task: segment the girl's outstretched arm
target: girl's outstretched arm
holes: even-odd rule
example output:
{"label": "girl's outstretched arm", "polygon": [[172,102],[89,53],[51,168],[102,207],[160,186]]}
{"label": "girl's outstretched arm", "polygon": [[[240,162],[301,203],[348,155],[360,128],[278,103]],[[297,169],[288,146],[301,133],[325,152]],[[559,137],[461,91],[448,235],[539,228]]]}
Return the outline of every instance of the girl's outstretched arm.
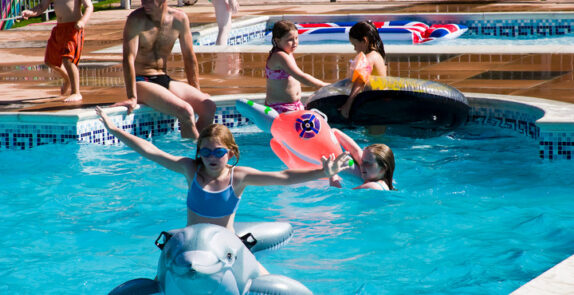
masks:
{"label": "girl's outstretched arm", "polygon": [[357,143],[350,137],[338,129],[334,128],[332,128],[332,130],[334,134],[338,141],[345,150],[350,153],[351,157],[360,165],[362,164],[361,162],[363,151]]}
{"label": "girl's outstretched arm", "polygon": [[298,66],[293,56],[287,54],[287,53],[280,51],[276,52],[279,59],[279,63],[284,70],[293,77],[300,82],[306,85],[313,86],[319,88],[325,86],[330,84],[314,77],[313,76],[302,71]]}
{"label": "girl's outstretched arm", "polygon": [[96,111],[107,130],[122,142],[138,153],[146,158],[155,162],[175,172],[185,174],[185,170],[188,164],[194,160],[184,157],[172,155],[161,150],[150,142],[124,131],[116,126],[105,113],[103,109],[97,106]]}
{"label": "girl's outstretched arm", "polygon": [[343,153],[336,157],[332,155],[328,158],[324,157],[322,158],[323,168],[310,170],[298,169],[289,169],[281,171],[269,172],[265,172],[249,167],[242,167],[242,175],[243,177],[242,182],[244,186],[251,185],[261,186],[270,185],[288,185],[310,181],[325,177],[330,177],[349,167],[349,153]]}

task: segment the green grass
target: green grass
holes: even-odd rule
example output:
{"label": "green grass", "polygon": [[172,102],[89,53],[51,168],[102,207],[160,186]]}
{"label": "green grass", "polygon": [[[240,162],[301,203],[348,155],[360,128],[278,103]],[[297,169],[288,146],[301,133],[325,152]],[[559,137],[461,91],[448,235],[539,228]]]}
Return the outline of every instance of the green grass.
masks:
{"label": "green grass", "polygon": [[[119,9],[119,4],[121,0],[102,0],[104,1],[93,2],[94,12],[115,9]],[[12,28],[23,27],[33,23],[39,23],[44,22],[44,15],[36,17],[30,18],[27,20],[22,19],[16,20]],[[50,20],[56,19],[56,15],[52,12],[50,15]],[[89,25],[89,19],[88,22]]]}

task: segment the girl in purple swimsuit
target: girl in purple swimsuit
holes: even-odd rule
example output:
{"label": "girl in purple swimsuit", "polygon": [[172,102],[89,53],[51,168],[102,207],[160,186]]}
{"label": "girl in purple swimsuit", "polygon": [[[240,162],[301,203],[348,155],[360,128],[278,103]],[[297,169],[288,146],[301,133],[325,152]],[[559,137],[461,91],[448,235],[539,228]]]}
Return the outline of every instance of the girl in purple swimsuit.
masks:
{"label": "girl in purple swimsuit", "polygon": [[267,87],[265,104],[275,109],[280,113],[297,110],[303,110],[304,106],[301,102],[301,83],[319,88],[329,84],[315,78],[309,74],[305,73],[298,67],[293,54],[299,43],[298,38],[298,31],[295,25],[288,21],[283,20],[275,23],[272,32],[272,41],[273,47],[270,52],[266,63],[265,72],[267,80],[266,89]]}

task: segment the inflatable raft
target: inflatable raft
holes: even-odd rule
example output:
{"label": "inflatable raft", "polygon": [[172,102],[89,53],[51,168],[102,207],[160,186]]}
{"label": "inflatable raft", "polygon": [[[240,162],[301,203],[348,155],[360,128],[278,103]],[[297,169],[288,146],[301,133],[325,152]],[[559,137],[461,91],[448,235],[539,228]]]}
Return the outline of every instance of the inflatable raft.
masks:
{"label": "inflatable raft", "polygon": [[[459,37],[467,31],[468,27],[456,24],[438,24],[428,25],[424,23],[416,21],[388,21],[386,22],[372,22],[376,26],[383,42],[393,41],[398,42],[408,42],[414,44],[419,44],[434,41],[453,39]],[[300,42],[304,43],[308,41],[319,41],[328,40],[348,42],[349,29],[356,23],[354,22],[337,22],[335,23],[321,23],[297,24]]]}
{"label": "inflatable raft", "polygon": [[330,124],[367,126],[374,125],[386,125],[392,127],[393,133],[408,136],[422,137],[438,135],[455,129],[466,121],[470,107],[466,98],[461,92],[450,86],[437,82],[419,79],[371,76],[362,92],[355,99],[349,115],[349,119],[343,118],[338,109],[344,104],[350,93],[352,84],[348,78],[322,88],[309,97],[306,103],[306,109],[317,109],[326,114]]}
{"label": "inflatable raft", "polygon": [[310,290],[299,282],[285,276],[269,274],[262,274],[257,261],[252,252],[275,248],[280,246],[288,241],[292,235],[293,230],[290,224],[277,222],[266,222],[262,223],[236,223],[235,234],[223,227],[211,224],[197,224],[184,228],[161,233],[155,243],[162,250],[158,265],[157,279],[140,278],[128,281],[120,285],[108,294],[112,295],[145,294],[221,294],[230,294],[234,295],[245,294],[312,294]]}

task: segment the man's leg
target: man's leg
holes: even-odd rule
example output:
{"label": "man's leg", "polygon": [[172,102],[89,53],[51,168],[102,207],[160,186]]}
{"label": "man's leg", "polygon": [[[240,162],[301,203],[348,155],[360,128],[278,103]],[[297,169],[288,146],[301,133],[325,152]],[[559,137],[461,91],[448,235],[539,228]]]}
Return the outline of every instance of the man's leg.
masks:
{"label": "man's leg", "polygon": [[67,73],[67,77],[69,80],[71,88],[71,95],[64,100],[66,102],[78,101],[82,100],[82,96],[81,96],[79,88],[80,88],[79,73],[78,67],[72,62],[70,58],[64,57],[62,61],[64,67]]}
{"label": "man's leg", "polygon": [[[191,138],[195,139],[200,135],[195,125],[195,113],[193,107],[162,86],[149,82],[136,82],[138,104],[139,103],[143,103],[163,113],[177,117],[181,125],[181,136],[184,138]],[[170,84],[174,84],[173,80]]]}
{"label": "man's leg", "polygon": [[177,81],[171,81],[170,86],[170,91],[193,108],[199,117],[196,123],[199,132],[209,125],[213,124],[216,107],[215,103],[211,100],[209,95],[186,83]]}

